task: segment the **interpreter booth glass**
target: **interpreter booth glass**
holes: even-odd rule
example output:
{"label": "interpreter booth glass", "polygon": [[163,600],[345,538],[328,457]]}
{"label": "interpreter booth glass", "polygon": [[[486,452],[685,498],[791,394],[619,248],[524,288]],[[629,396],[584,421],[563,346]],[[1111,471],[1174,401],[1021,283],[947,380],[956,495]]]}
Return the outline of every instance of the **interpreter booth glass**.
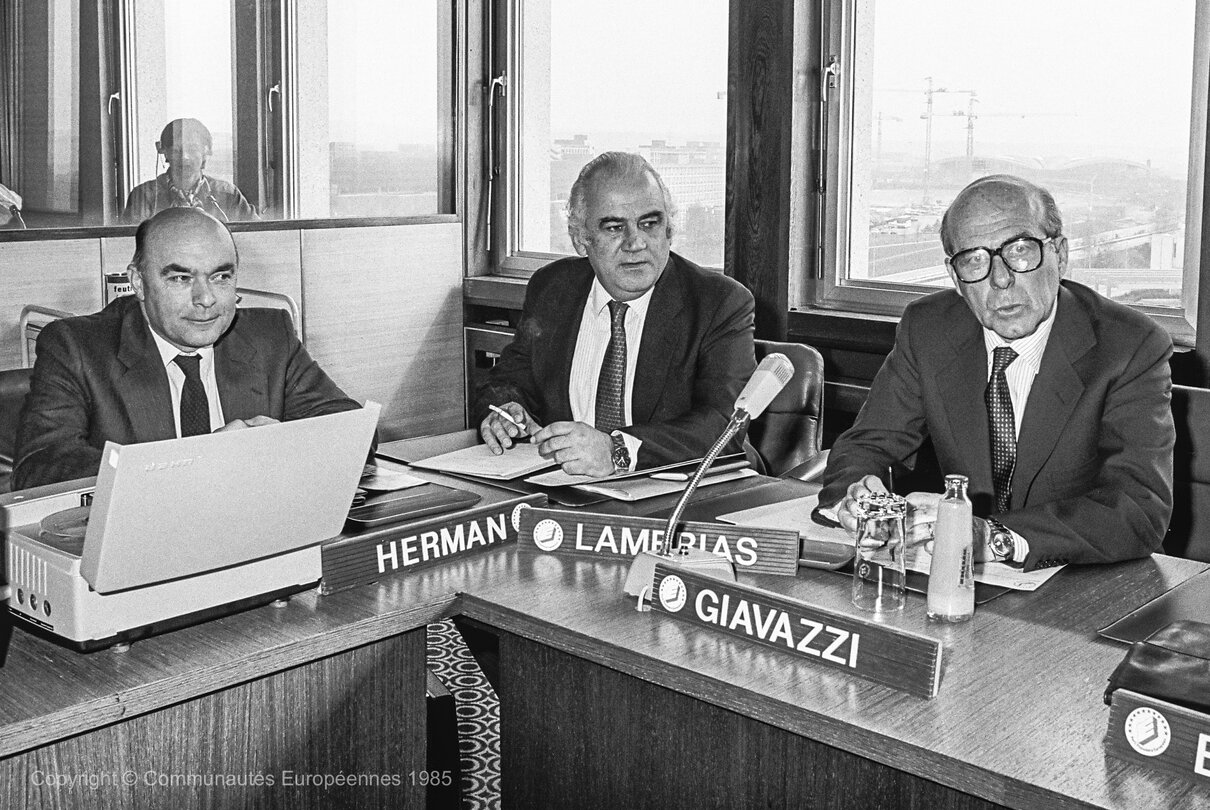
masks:
{"label": "interpreter booth glass", "polygon": [[0,228],[20,228],[22,220],[10,212],[12,205],[25,212],[38,211],[37,223],[50,227],[79,224],[79,181],[80,21],[78,0],[50,0],[46,2],[0,5],[0,35],[3,39],[0,73],[3,101],[0,117],[0,183],[19,195],[19,199],[5,195],[0,210]]}
{"label": "interpreter booth glass", "polygon": [[678,209],[674,223],[673,250],[700,264],[719,267],[723,264],[728,35],[728,2],[724,0],[671,0],[657,4],[628,0],[605,4],[568,0],[525,1],[510,5],[517,17],[514,74],[518,79],[506,98],[512,111],[510,165],[512,241],[506,254],[574,254],[567,232],[566,207],[570,188],[584,164],[603,151],[618,150],[641,153],[662,176]]}
{"label": "interpreter booth glass", "polygon": [[167,169],[168,144],[160,144],[162,131],[170,121],[185,118],[198,119],[210,132],[212,145],[203,170],[206,175],[231,182],[234,176],[234,154],[231,39],[231,0],[190,0],[187,4],[165,0],[140,0],[134,20],[137,59],[132,63],[137,91],[134,144],[136,161],[135,184],[155,179]]}
{"label": "interpreter booth glass", "polygon": [[1117,300],[1160,313],[1187,310],[1196,291],[1205,136],[1206,54],[1205,19],[1192,0],[1143,5],[1125,0],[1024,0],[1014,5],[1012,25],[1005,26],[1001,11],[984,4],[937,0],[910,3],[855,0],[827,18],[832,41],[823,58],[838,56],[838,75],[828,121],[836,195],[829,212],[835,244],[825,245],[828,273],[818,302],[837,305],[895,301],[896,292],[950,287],[939,235],[941,216],[958,191],[975,177],[1000,173],[1019,175],[1052,191],[1062,215],[1069,259],[1067,276]]}
{"label": "interpreter booth glass", "polygon": [[203,174],[235,186],[264,220],[393,219],[456,215],[455,153],[462,115],[457,105],[465,15],[453,0],[318,0],[280,5],[252,0],[124,0],[90,5],[74,0],[0,4],[0,183],[17,194],[22,219],[10,218],[8,197],[0,191],[0,229],[43,229],[135,224],[122,217],[132,190],[166,172],[167,154],[156,146],[167,123],[181,118],[196,119],[208,130],[211,143]]}

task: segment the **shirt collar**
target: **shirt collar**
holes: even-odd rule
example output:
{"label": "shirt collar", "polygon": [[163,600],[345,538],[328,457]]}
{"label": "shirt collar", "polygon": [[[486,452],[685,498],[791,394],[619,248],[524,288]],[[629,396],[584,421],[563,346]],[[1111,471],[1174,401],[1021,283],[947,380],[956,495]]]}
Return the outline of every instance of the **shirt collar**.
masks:
{"label": "shirt collar", "polygon": [[1058,301],[1057,296],[1049,314],[1031,335],[1011,341],[1006,340],[992,330],[983,327],[985,350],[990,358],[996,347],[1009,346],[1017,353],[1019,362],[1033,370],[1035,375],[1040,368],[1041,358],[1045,351],[1058,309]]}
{"label": "shirt collar", "polygon": [[181,354],[195,354],[201,357],[204,363],[212,360],[214,351],[214,345],[199,349],[194,352],[183,352],[159,335],[148,323],[148,329],[152,336],[165,368],[172,364],[177,356]]}
{"label": "shirt collar", "polygon": [[[612,298],[603,286],[595,274],[589,297],[588,304],[594,317],[600,316],[603,311],[607,311],[607,307]],[[654,288],[654,284],[651,289],[647,290],[643,295],[630,301],[625,302],[628,306],[628,312],[644,316],[649,306]]]}

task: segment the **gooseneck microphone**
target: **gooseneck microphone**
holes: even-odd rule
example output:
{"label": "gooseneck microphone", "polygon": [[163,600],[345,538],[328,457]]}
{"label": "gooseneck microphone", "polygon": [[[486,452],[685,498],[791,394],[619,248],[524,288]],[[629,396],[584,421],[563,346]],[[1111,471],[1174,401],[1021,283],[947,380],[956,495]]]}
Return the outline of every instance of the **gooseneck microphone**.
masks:
{"label": "gooseneck microphone", "polygon": [[640,552],[631,564],[624,587],[625,594],[638,597],[640,610],[646,610],[644,599],[651,589],[656,565],[660,563],[677,565],[728,581],[735,581],[734,567],[730,562],[709,552],[681,545],[677,529],[685,507],[708,470],[727,443],[753,419],[761,415],[793,375],[793,365],[784,355],[775,353],[763,359],[735,402],[734,411],[725,428],[699,464],[669,517],[659,551],[653,552]]}
{"label": "gooseneck microphone", "polygon": [[711,465],[728,442],[752,420],[760,416],[793,376],[794,366],[784,354],[772,353],[763,359],[737,398],[734,407],[734,411],[726,427],[699,464],[669,518],[660,553],[666,556],[672,551],[680,549],[679,535],[676,528],[685,507]]}

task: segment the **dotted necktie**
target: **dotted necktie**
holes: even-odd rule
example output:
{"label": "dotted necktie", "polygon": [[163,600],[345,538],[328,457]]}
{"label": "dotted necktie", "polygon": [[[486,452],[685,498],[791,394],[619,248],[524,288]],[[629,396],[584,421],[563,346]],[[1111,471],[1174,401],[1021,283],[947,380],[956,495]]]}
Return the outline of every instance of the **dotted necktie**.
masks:
{"label": "dotted necktie", "polygon": [[1019,356],[1013,349],[1003,346],[994,349],[992,374],[985,392],[985,402],[988,413],[990,437],[993,481],[998,512],[1008,512],[1011,496],[1011,487],[1016,458],[1016,438],[1014,413],[1005,370]]}
{"label": "dotted necktie", "polygon": [[206,434],[210,432],[210,423],[208,399],[200,375],[200,355],[181,355],[176,356],[175,361],[185,374],[185,382],[181,392],[180,411],[180,433],[182,437]]}
{"label": "dotted necktie", "polygon": [[603,359],[598,381],[595,404],[595,428],[607,433],[624,426],[624,394],[627,353],[625,327],[625,320],[628,304],[611,300],[608,305],[611,317],[611,336]]}

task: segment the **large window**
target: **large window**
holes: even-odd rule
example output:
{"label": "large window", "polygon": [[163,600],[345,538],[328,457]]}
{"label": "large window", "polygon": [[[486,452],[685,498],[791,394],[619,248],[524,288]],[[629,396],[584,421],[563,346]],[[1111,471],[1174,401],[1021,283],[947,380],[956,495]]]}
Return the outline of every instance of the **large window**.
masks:
{"label": "large window", "polygon": [[1007,17],[1002,7],[956,0],[859,0],[827,5],[838,13],[825,19],[830,38],[823,59],[838,58],[839,75],[827,116],[830,187],[835,190],[829,209],[823,281],[816,296],[819,303],[894,312],[911,296],[949,285],[938,235],[940,217],[958,190],[975,177],[995,173],[1019,174],[1050,189],[1061,209],[1070,252],[1068,277],[1165,318],[1175,334],[1189,333],[1195,307],[1207,82],[1207,14],[1192,0],[1143,5],[1132,0],[1018,0]]}
{"label": "large window", "polygon": [[642,153],[663,177],[678,208],[672,249],[701,264],[721,267],[723,259],[728,14],[727,0],[673,0],[656,4],[627,0],[604,4],[581,0],[501,1],[497,20],[511,20],[512,39],[506,100],[509,104],[506,183],[508,194],[496,183],[496,217],[509,225],[496,231],[493,246],[509,268],[532,269],[555,255],[573,253],[567,234],[565,208],[569,190],[583,164],[602,151],[619,150]]}

